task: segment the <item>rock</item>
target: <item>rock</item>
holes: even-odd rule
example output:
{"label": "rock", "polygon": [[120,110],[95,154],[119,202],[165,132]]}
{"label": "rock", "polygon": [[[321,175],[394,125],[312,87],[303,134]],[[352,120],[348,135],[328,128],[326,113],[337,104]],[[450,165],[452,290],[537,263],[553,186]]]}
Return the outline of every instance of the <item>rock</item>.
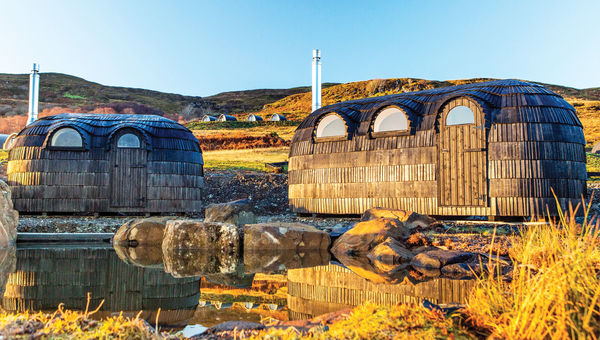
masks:
{"label": "rock", "polygon": [[330,237],[338,237],[354,227],[354,225],[345,225],[339,224],[335,226],[334,227],[330,233]]}
{"label": "rock", "polygon": [[404,282],[408,275],[407,265],[386,266],[385,270],[376,267],[365,257],[358,257],[341,254],[336,257],[344,266],[359,276],[371,282],[378,284],[398,284]]}
{"label": "rock", "polygon": [[292,269],[312,267],[329,264],[330,258],[329,252],[325,249],[310,250],[305,252],[299,251],[300,252],[286,250],[266,251],[250,251],[244,247],[244,271],[247,273],[255,273],[274,274],[285,273],[287,270]]}
{"label": "rock", "polygon": [[410,234],[408,229],[402,222],[397,219],[381,218],[370,220],[357,223],[354,227],[342,235],[335,241],[331,250],[336,256],[340,254],[366,254],[382,242],[389,238],[400,240],[406,239]]}
{"label": "rock", "polygon": [[273,223],[253,224],[244,226],[244,250],[252,251],[289,250],[296,251],[307,250],[328,249],[330,242],[329,234],[314,227],[306,224],[297,223],[293,223],[271,222]]}
{"label": "rock", "polygon": [[402,210],[381,208],[376,207],[366,210],[362,217],[360,221],[367,221],[379,218],[387,218],[398,219],[405,224],[404,225],[410,229],[419,228],[428,228],[432,224],[436,222],[434,218],[424,215],[419,214],[415,212]]}
{"label": "rock", "polygon": [[437,278],[441,276],[441,272],[440,269],[435,268],[417,267],[412,267],[423,276],[427,278]]}
{"label": "rock", "polygon": [[411,266],[415,267],[419,267],[435,269],[439,269],[444,266],[451,264],[462,262],[467,262],[473,258],[476,254],[470,252],[466,252],[449,250],[433,250],[429,251],[423,252],[414,256],[411,262]]}
{"label": "rock", "polygon": [[388,238],[384,242],[379,244],[367,254],[367,258],[373,262],[376,267],[387,268],[382,265],[393,266],[404,263],[410,262],[413,257],[413,253],[408,250],[398,241],[394,239]]}
{"label": "rock", "polygon": [[163,253],[160,245],[139,245],[135,247],[129,247],[125,246],[113,245],[115,251],[121,260],[127,263],[142,267],[155,268],[163,268]]}
{"label": "rock", "polygon": [[252,210],[252,206],[249,200],[245,199],[246,200],[239,200],[226,203],[212,204],[208,205],[205,211],[205,222],[218,222],[227,223],[239,226],[256,223],[257,219]]}
{"label": "rock", "polygon": [[226,274],[235,273],[238,263],[237,253],[229,253],[214,249],[187,249],[163,248],[163,254],[164,270],[169,273],[174,277],[178,278],[194,276],[203,276],[215,274]]}
{"label": "rock", "polygon": [[212,223],[195,220],[171,220],[167,222],[162,245],[163,251],[171,249],[216,249],[225,253],[238,253],[240,244],[238,229],[233,224],[219,223]]}
{"label": "rock", "polygon": [[0,249],[15,244],[19,219],[19,214],[13,207],[13,203],[11,197],[11,191],[9,186],[4,181],[0,180]]}
{"label": "rock", "polygon": [[452,278],[472,278],[476,275],[480,275],[487,266],[485,265],[481,265],[477,263],[455,263],[444,266],[441,270],[441,273],[445,276]]}
{"label": "rock", "polygon": [[16,248],[15,244],[10,246],[2,249],[0,249],[0,296],[4,296],[4,294],[10,274],[15,273],[16,269],[17,261]]}
{"label": "rock", "polygon": [[123,246],[153,245],[161,246],[167,221],[175,219],[177,217],[170,216],[168,217],[154,217],[129,220],[120,227],[113,237],[113,244]]}

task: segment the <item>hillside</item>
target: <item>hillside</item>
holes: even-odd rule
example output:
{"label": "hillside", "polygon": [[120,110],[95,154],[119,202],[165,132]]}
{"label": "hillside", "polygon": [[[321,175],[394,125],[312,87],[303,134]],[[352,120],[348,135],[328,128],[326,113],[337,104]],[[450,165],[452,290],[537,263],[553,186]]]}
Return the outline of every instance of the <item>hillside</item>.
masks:
{"label": "hillside", "polygon": [[[310,87],[301,87],[286,89],[267,89],[225,92],[204,98],[197,96],[189,96],[142,89],[101,85],[75,76],[57,73],[40,73],[40,106],[41,116],[65,112],[128,113],[164,115],[176,119],[183,118],[187,120],[197,118],[204,113],[236,113],[261,110],[263,106],[293,94],[309,91]],[[28,87],[29,74],[0,74],[0,116],[5,117],[19,116],[27,114]],[[16,117],[9,119],[16,122],[25,121],[24,117]],[[325,87],[335,84],[324,84]]]}

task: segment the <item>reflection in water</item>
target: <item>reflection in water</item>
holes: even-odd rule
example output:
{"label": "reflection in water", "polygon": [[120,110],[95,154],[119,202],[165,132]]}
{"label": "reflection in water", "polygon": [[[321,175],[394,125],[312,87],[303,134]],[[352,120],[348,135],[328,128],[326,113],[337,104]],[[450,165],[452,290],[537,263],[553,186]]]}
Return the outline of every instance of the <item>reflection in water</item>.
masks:
{"label": "reflection in water", "polygon": [[92,297],[90,307],[95,308],[104,299],[104,304],[96,317],[103,317],[121,311],[127,316],[134,316],[142,309],[142,317],[154,325],[157,308],[161,308],[159,325],[182,326],[189,324],[200,324],[209,327],[228,320],[259,321],[263,316],[283,320],[304,319],[370,302],[385,305],[401,303],[419,304],[423,298],[440,305],[464,302],[469,289],[473,286],[473,282],[438,278],[423,282],[408,274],[409,268],[399,267],[385,273],[360,259],[343,259],[344,266],[329,263],[329,253],[309,252],[297,254],[293,252],[258,254],[244,254],[243,258],[220,258],[214,253],[173,252],[165,258],[165,271],[160,250],[156,248],[118,248],[114,250],[104,245],[84,245],[76,246],[54,245],[39,245],[0,250],[0,288],[5,290],[1,306],[8,311],[54,311],[61,302],[69,309],[82,310],[86,307],[88,291]]}
{"label": "reflection in water", "polygon": [[288,270],[287,274],[288,284],[288,297],[287,302],[290,313],[290,319],[307,319],[323,314],[357,306],[369,302],[388,306],[400,303],[419,304],[423,298],[440,305],[450,305],[464,302],[469,291],[474,285],[474,281],[437,278],[415,284],[408,282],[400,284],[377,284],[362,277],[342,266],[332,264],[310,268]]}
{"label": "reflection in water", "polygon": [[17,250],[16,272],[9,274],[2,305],[5,310],[19,312],[27,310],[38,311],[54,311],[60,303],[64,303],[66,308],[84,310],[87,302],[87,292],[91,293],[91,307],[99,306],[101,300],[105,300],[98,317],[120,311],[131,312],[125,314],[136,315],[141,309],[143,319],[154,322],[158,308],[162,308],[159,318],[160,324],[185,324],[193,315],[197,305],[200,293],[200,278],[176,279],[159,268],[147,268],[129,265],[118,258],[112,248],[83,246],[62,248],[49,246],[43,247],[21,248]]}

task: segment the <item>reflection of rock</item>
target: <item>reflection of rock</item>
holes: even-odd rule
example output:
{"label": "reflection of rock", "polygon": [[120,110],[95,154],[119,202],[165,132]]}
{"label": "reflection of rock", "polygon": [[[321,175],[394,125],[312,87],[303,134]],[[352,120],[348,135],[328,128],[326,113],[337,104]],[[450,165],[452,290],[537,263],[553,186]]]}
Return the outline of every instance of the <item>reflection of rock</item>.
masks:
{"label": "reflection of rock", "polygon": [[128,221],[120,227],[113,237],[113,244],[124,246],[151,245],[156,245],[160,246],[162,243],[164,233],[166,226],[166,221],[174,219],[177,217],[149,217],[151,218],[133,219]]}
{"label": "reflection of rock", "polygon": [[371,282],[379,284],[383,283],[390,284],[395,284],[402,283],[407,276],[411,280],[406,264],[390,265],[383,265],[378,268],[371,263],[367,257],[357,257],[345,255],[338,255],[337,258],[344,266],[359,276]]}
{"label": "reflection of rock", "polygon": [[139,245],[136,247],[132,247],[113,245],[115,251],[121,260],[125,261],[127,263],[132,264],[143,267],[158,267],[162,268],[163,261],[163,257],[162,248],[158,245],[147,246]]}
{"label": "reflection of rock", "polygon": [[437,221],[435,219],[428,216],[419,214],[415,212],[401,210],[381,208],[370,208],[362,215],[361,221],[367,221],[378,218],[388,218],[397,219],[404,223],[404,225],[410,229],[417,228],[426,228]]}
{"label": "reflection of rock", "polygon": [[326,249],[322,250],[317,249],[304,252],[299,252],[286,250],[258,252],[244,249],[244,268],[246,273],[260,273],[271,274],[284,272],[289,269],[311,267],[329,264],[330,258],[329,252]]}
{"label": "reflection of rock", "polygon": [[205,211],[205,222],[219,222],[233,224],[238,226],[242,226],[248,224],[256,223],[257,219],[255,215],[252,211],[252,206],[249,200],[241,200],[229,202],[228,203],[212,204],[208,205]]}
{"label": "reflection of rock", "polygon": [[476,254],[469,252],[458,251],[452,250],[440,250],[432,250],[424,252],[418,254],[412,259],[411,264],[414,267],[421,267],[435,269],[439,269],[444,266],[457,263],[467,262],[474,258]]}
{"label": "reflection of rock", "polygon": [[224,274],[212,274],[203,276],[207,282],[224,286],[239,288],[249,288],[252,286],[254,279],[254,273],[246,273],[244,270],[244,266],[239,262],[234,271]]}
{"label": "reflection of rock", "polygon": [[235,273],[238,263],[237,254],[221,251],[214,249],[183,249],[163,248],[163,258],[165,271],[169,273],[174,277],[205,276],[203,275]]}
{"label": "reflection of rock", "polygon": [[163,252],[175,249],[216,249],[225,253],[236,254],[238,253],[240,241],[237,227],[231,224],[219,223],[211,223],[194,220],[172,220],[167,222],[167,225],[162,244]]}
{"label": "reflection of rock", "polygon": [[413,257],[413,253],[404,247],[404,245],[398,241],[390,238],[379,244],[374,248],[367,254],[367,258],[377,265],[378,262],[382,265],[389,266],[410,262]]}
{"label": "reflection of rock", "polygon": [[330,237],[327,233],[309,225],[298,223],[292,223],[272,222],[274,223],[253,224],[244,226],[244,250],[258,251],[261,250],[307,250],[328,249],[330,242]]}
{"label": "reflection of rock", "polygon": [[0,180],[0,247],[6,247],[15,243],[19,216],[17,211],[13,209],[13,203],[11,199],[11,191],[9,186],[4,181]]}
{"label": "reflection of rock", "polygon": [[357,224],[351,229],[338,238],[333,244],[332,251],[336,256],[343,254],[366,254],[380,243],[389,238],[397,240],[406,239],[409,235],[409,230],[398,219],[378,218],[372,220],[361,222]]}

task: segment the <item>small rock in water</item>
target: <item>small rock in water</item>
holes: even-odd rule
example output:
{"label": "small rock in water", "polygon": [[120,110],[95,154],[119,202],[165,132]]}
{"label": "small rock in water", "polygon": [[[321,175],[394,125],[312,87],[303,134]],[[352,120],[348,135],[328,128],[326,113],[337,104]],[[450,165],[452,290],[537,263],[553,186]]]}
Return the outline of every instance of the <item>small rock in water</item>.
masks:
{"label": "small rock in water", "polygon": [[198,336],[205,332],[208,328],[201,325],[188,325],[177,334],[181,335],[185,338],[190,338],[196,336]]}

